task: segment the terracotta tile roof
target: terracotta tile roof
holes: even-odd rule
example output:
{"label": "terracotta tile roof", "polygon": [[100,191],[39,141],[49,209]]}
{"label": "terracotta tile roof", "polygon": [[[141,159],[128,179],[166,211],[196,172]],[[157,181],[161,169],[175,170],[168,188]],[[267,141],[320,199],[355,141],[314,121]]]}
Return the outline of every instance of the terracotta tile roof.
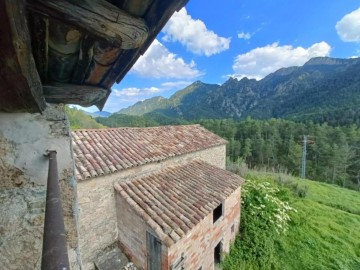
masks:
{"label": "terracotta tile roof", "polygon": [[225,140],[207,130],[199,125],[189,125],[185,126],[167,126],[147,128],[122,128],[77,130],[72,132],[72,136],[77,180],[83,180],[89,178],[107,174],[148,163],[159,161],[176,156],[197,151],[219,145],[226,144]]}
{"label": "terracotta tile roof", "polygon": [[154,230],[165,244],[168,246],[178,241],[210,213],[225,199],[239,187],[244,181],[241,177],[230,172],[209,164],[203,161],[195,160],[184,165],[171,167],[154,174],[127,182],[119,182],[115,184],[115,189]]}

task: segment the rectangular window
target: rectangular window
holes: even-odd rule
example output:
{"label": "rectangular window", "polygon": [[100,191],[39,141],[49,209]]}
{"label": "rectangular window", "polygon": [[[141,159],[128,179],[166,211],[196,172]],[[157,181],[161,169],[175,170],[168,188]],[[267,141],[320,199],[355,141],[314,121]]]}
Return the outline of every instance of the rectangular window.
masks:
{"label": "rectangular window", "polygon": [[213,214],[213,223],[215,223],[223,214],[223,204],[221,203],[214,209]]}
{"label": "rectangular window", "polygon": [[234,233],[234,223],[231,227],[231,233]]}

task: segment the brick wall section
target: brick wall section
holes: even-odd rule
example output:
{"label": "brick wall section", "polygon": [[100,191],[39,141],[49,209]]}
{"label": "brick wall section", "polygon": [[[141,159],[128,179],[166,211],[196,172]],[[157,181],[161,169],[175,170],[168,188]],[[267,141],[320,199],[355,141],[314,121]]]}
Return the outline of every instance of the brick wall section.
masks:
{"label": "brick wall section", "polygon": [[86,270],[91,270],[95,268],[93,262],[101,251],[118,240],[118,236],[115,194],[113,184],[118,181],[125,181],[142,176],[144,176],[172,165],[181,165],[195,159],[199,159],[224,169],[225,163],[226,145],[221,145],[215,147],[167,159],[159,163],[152,163],[118,172],[108,175],[78,182],[77,186],[79,206],[79,243],[82,256],[82,261]]}
{"label": "brick wall section", "polygon": [[[172,263],[180,257],[183,252],[185,256],[184,269],[191,269],[198,270],[201,266],[203,270],[210,270],[214,269],[214,249],[219,242],[222,241],[224,252],[229,252],[230,243],[234,240],[240,224],[240,209],[241,205],[240,198],[241,188],[238,188],[234,193],[225,200],[223,216],[213,224],[213,214],[209,215],[191,231],[191,232],[178,242],[169,248],[168,255],[168,264],[162,270],[166,270],[170,269]],[[234,231],[232,234],[231,229],[232,225],[234,225]]]}

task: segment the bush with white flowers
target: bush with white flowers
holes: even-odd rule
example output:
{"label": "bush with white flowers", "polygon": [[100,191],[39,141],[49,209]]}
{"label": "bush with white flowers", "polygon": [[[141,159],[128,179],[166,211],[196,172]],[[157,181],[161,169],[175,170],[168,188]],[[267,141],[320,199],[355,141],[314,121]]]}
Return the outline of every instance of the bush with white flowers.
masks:
{"label": "bush with white flowers", "polygon": [[290,220],[289,211],[297,211],[290,206],[288,202],[281,200],[278,196],[280,189],[273,186],[268,182],[247,181],[243,188],[242,199],[243,207],[243,211],[245,211],[251,216],[259,220],[270,228],[271,228],[279,234],[280,234],[286,231],[288,227],[288,223]]}
{"label": "bush with white flowers", "polygon": [[289,190],[277,187],[269,182],[260,181],[255,175],[249,174],[245,183],[242,188],[242,202],[241,215],[240,232],[234,243],[235,247],[231,249],[231,260],[226,258],[223,264],[223,269],[271,269],[272,261],[272,257],[274,253],[274,240],[287,231],[290,219],[289,213],[296,210],[290,206],[286,200]]}

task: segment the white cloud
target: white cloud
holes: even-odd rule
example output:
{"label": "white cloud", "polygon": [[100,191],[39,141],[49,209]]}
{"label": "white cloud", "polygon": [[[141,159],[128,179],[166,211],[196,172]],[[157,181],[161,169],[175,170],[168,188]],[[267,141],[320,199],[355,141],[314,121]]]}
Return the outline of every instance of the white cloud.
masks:
{"label": "white cloud", "polygon": [[193,19],[187,12],[185,7],[178,12],[173,15],[164,28],[162,32],[166,35],[163,38],[164,41],[177,41],[186,47],[188,51],[198,55],[203,55],[210,56],[219,53],[228,49],[231,39],[218,36],[217,34],[207,28],[203,21]]}
{"label": "white cloud", "polygon": [[121,90],[114,89],[113,91],[115,96],[120,97],[126,97],[130,98],[132,97],[136,97],[140,95],[144,96],[153,94],[157,93],[161,91],[162,90],[156,87],[142,88],[142,89],[134,87],[129,87],[131,88],[125,88]]}
{"label": "white cloud", "polygon": [[141,89],[137,88],[126,88],[121,90],[113,89],[113,91],[114,95],[118,97],[124,97],[129,98],[140,95]]}
{"label": "white cloud", "polygon": [[155,39],[144,55],[136,62],[131,71],[132,72],[139,75],[144,77],[157,78],[174,78],[178,79],[185,78],[194,78],[202,75],[200,71],[196,69],[196,66],[194,61],[187,63],[181,58],[172,53],[156,39]]}
{"label": "white cloud", "polygon": [[156,87],[151,87],[149,88],[145,88],[145,91],[149,93],[158,93],[162,90]]}
{"label": "white cloud", "polygon": [[185,81],[179,80],[181,81],[170,81],[161,83],[159,87],[153,87],[155,86],[140,88],[136,87],[122,88],[123,89],[118,88],[114,88],[105,106],[104,110],[112,112],[118,111],[122,108],[130,106],[139,101],[142,101],[159,95],[168,96],[175,91],[183,88],[191,84],[191,81]]}
{"label": "white cloud", "polygon": [[359,42],[360,44],[360,8],[352,12],[345,15],[341,20],[337,22],[336,27],[335,27],[339,36],[342,41],[349,42]]}
{"label": "white cloud", "polygon": [[251,38],[251,34],[247,32],[248,33],[242,32],[240,33],[238,33],[238,38],[240,39],[249,40]]}
{"label": "white cloud", "polygon": [[174,82],[165,82],[161,84],[162,87],[167,90],[168,89],[172,89],[176,88],[178,89],[183,88],[191,84],[193,82],[187,81],[176,81]]}
{"label": "white cloud", "polygon": [[283,67],[298,66],[302,65],[310,59],[310,58],[320,56],[328,56],[331,50],[330,45],[323,41],[322,42],[314,44],[308,48],[298,47],[294,47],[290,45],[279,46],[279,43],[275,43],[262,47],[256,48],[244,54],[239,55],[234,59],[233,69],[236,74],[232,75],[234,77],[241,78],[246,77],[251,78],[260,79],[273,72]]}

